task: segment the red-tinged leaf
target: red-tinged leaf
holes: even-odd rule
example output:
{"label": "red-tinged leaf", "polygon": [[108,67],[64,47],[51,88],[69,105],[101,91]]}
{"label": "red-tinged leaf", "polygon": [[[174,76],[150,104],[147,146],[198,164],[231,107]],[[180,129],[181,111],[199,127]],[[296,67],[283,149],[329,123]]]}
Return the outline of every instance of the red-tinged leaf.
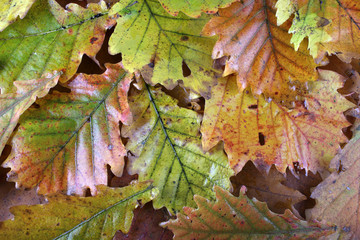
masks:
{"label": "red-tinged leaf", "polygon": [[331,71],[319,70],[320,80],[308,84],[308,93],[301,96],[305,102],[297,102],[293,109],[288,109],[282,106],[275,101],[267,101],[261,96],[256,100],[249,91],[238,92],[234,78],[220,80],[218,85],[212,89],[212,99],[206,101],[204,117],[201,131],[203,135],[202,143],[206,150],[217,144],[218,140],[223,140],[231,165],[235,172],[239,172],[247,161],[251,160],[258,168],[268,170],[273,163],[280,172],[285,172],[286,168],[294,169],[293,163],[298,162],[300,167],[313,172],[322,171],[326,168],[339,149],[339,143],[346,142],[346,138],[340,130],[349,124],[342,113],[353,105],[336,91],[343,85],[344,79],[341,75]]}
{"label": "red-tinged leaf", "polygon": [[41,106],[37,109],[29,109],[23,116],[19,122],[20,126],[12,140],[13,151],[2,166],[12,168],[8,175],[9,180],[16,182],[17,186],[31,188],[38,185],[40,194],[45,194],[60,191],[64,191],[70,194],[84,194],[88,187],[92,193],[96,192],[95,186],[99,184],[107,184],[107,165],[111,166],[111,171],[118,176],[122,175],[124,162],[122,157],[127,153],[120,139],[119,120],[126,124],[131,122],[131,117],[127,101],[127,93],[132,77],[124,72],[119,65],[108,65],[107,71],[101,75],[92,75],[80,74],[66,86],[72,91],[68,93],[55,92],[36,102]]}
{"label": "red-tinged leaf", "polygon": [[279,28],[276,24],[276,19],[273,7],[275,0],[246,0],[233,3],[230,7],[219,10],[219,17],[214,17],[210,21],[204,28],[203,32],[207,35],[218,35],[219,39],[214,47],[212,57],[217,59],[225,56],[228,57],[225,68],[224,76],[234,73],[237,75],[237,82],[240,89],[243,90],[249,85],[255,94],[263,93],[273,98],[283,98],[288,97],[293,100],[297,94],[296,88],[301,88],[300,83],[317,79],[316,65],[313,59],[308,53],[305,44],[296,52],[290,44],[291,35],[287,34],[291,23],[289,22]]}
{"label": "red-tinged leaf", "polygon": [[238,198],[232,195],[219,187],[215,187],[216,197],[216,202],[209,201],[204,198],[199,196],[195,196],[195,201],[199,209],[184,208],[185,215],[181,214],[177,214],[177,219],[162,223],[162,226],[170,228],[174,233],[174,239],[212,239],[216,240],[225,239],[308,239],[313,239],[329,235],[333,232],[333,228],[329,226],[323,225],[313,222],[307,222],[297,219],[290,211],[286,211],[283,215],[274,214],[267,208],[266,204],[250,199],[245,196],[245,188],[243,188]]}

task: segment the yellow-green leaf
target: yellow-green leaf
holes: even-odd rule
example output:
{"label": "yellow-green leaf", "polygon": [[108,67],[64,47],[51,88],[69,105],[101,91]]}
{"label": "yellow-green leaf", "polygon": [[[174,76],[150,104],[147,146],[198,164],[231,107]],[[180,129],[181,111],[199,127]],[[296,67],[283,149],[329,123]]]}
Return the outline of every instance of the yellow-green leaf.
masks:
{"label": "yellow-green leaf", "polygon": [[17,88],[17,93],[0,94],[0,155],[16,125],[20,117],[31,105],[38,98],[44,97],[48,92],[50,88],[54,87],[58,81],[60,75],[56,73],[39,79],[24,81],[17,81],[13,83]]}
{"label": "yellow-green leaf", "polygon": [[14,81],[36,79],[47,73],[51,73],[55,70],[64,72],[60,79],[62,81],[68,80],[76,71],[84,54],[91,56],[95,56],[102,44],[106,31],[115,21],[107,20],[106,14],[107,8],[104,2],[97,4],[91,4],[85,9],[76,4],[72,4],[68,5],[68,10],[63,9],[60,5],[53,0],[38,0],[32,7],[25,18],[16,22],[5,29],[0,35],[0,87],[1,93],[16,92],[16,89],[13,84]]}
{"label": "yellow-green leaf", "polygon": [[14,207],[10,210],[15,216],[15,220],[8,220],[0,224],[0,238],[11,240],[28,239],[37,240],[56,239],[60,240],[73,239],[112,239],[116,231],[120,230],[125,233],[129,231],[133,217],[133,210],[139,206],[139,200],[143,204],[152,200],[157,195],[158,191],[148,182],[138,183],[134,182],[128,186],[123,188],[110,188],[103,186],[98,186],[98,195],[91,197],[79,197],[60,195],[62,194],[48,196],[49,203],[40,205],[26,206],[28,205]]}
{"label": "yellow-green leaf", "polygon": [[228,192],[218,187],[215,187],[216,197],[216,203],[199,196],[195,196],[195,201],[199,209],[193,209],[186,207],[184,210],[185,214],[177,214],[177,219],[160,224],[164,227],[170,228],[174,233],[174,239],[188,240],[193,239],[235,239],[239,240],[246,239],[316,239],[323,236],[327,236],[333,232],[333,228],[329,226],[319,224],[315,222],[310,222],[302,221],[295,217],[290,211],[286,210],[284,214],[275,214],[269,210],[265,203],[258,202],[256,199],[249,199],[245,194],[245,188],[242,187],[239,198],[235,197]]}
{"label": "yellow-green leaf", "polygon": [[185,1],[173,0],[159,0],[162,5],[166,11],[175,16],[181,11],[182,12],[191,17],[198,17],[200,16],[202,12],[204,12],[208,14],[212,14],[217,12],[218,8],[222,8],[226,7],[236,0],[189,0]]}
{"label": "yellow-green leaf", "polygon": [[3,0],[0,5],[0,32],[2,31],[9,25],[16,20],[17,17],[24,18],[26,14],[32,5],[35,1],[36,0]]}
{"label": "yellow-green leaf", "polygon": [[[203,15],[199,18],[195,19],[189,17],[181,13],[176,17],[171,16],[163,9],[158,1],[152,0],[128,0],[114,5],[109,14],[118,14],[117,25],[113,34],[110,38],[109,45],[109,50],[111,54],[122,53],[124,68],[131,72],[141,69],[146,66],[143,72],[145,80],[154,84],[159,83],[168,88],[172,88],[176,86],[178,80],[182,80],[185,86],[202,95],[209,99],[210,88],[215,82],[216,71],[212,67],[212,63],[211,52],[216,39],[202,36],[201,33],[203,27],[209,19],[209,16]],[[188,67],[190,74],[186,71]]]}
{"label": "yellow-green leaf", "polygon": [[201,141],[199,132],[201,116],[195,112],[187,109],[178,107],[176,101],[158,89],[152,89],[147,84],[142,91],[131,96],[129,103],[133,113],[134,121],[132,125],[123,127],[122,132],[123,136],[130,138],[125,148],[131,151],[129,167],[131,174],[139,173],[139,181],[152,179],[160,192],[159,196],[154,201],[154,208],[159,208],[166,206],[170,212],[175,212],[181,210],[183,206],[194,206],[193,197],[195,193],[208,198],[213,198],[214,194],[212,189],[214,185],[218,185],[226,189],[230,189],[230,184],[229,177],[233,174],[222,148],[218,145],[207,152],[204,152],[201,147]]}
{"label": "yellow-green leaf", "polygon": [[103,75],[92,75],[80,74],[66,86],[72,91],[65,93],[55,92],[36,101],[40,108],[32,108],[25,112],[19,121],[20,125],[11,142],[12,152],[2,166],[12,168],[8,175],[8,180],[16,182],[16,186],[30,188],[38,185],[40,194],[46,194],[64,190],[69,194],[76,194],[83,195],[88,187],[95,194],[97,184],[107,184],[108,175],[107,170],[107,165],[111,166],[111,171],[118,176],[122,175],[124,163],[123,157],[127,153],[120,137],[119,120],[128,125],[131,121],[131,115],[127,102],[127,93],[132,77],[124,72],[119,65],[111,65]]}

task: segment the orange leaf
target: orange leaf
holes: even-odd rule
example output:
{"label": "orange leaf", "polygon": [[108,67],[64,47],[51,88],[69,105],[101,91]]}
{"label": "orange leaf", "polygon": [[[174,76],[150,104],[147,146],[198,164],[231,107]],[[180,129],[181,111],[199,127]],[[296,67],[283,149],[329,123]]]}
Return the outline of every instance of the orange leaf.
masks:
{"label": "orange leaf", "polygon": [[331,71],[319,70],[321,80],[308,84],[309,92],[303,96],[304,102],[298,101],[294,109],[288,109],[273,101],[268,102],[262,95],[256,100],[248,90],[239,93],[236,86],[235,80],[232,76],[227,80],[220,80],[218,85],[213,88],[211,100],[206,101],[203,123],[201,131],[203,136],[202,142],[205,150],[211,149],[219,140],[223,140],[231,165],[235,172],[239,172],[247,161],[251,160],[259,169],[269,169],[271,164],[275,164],[276,168],[281,172],[285,172],[286,168],[294,169],[293,162],[299,162],[299,167],[314,172],[323,170],[339,149],[339,143],[347,141],[341,129],[349,125],[342,112],[354,106],[337,92],[337,88],[342,86],[344,79],[341,75]]}
{"label": "orange leaf", "polygon": [[96,193],[96,184],[107,184],[107,165],[110,165],[112,172],[118,176],[122,175],[124,162],[123,157],[127,153],[120,139],[119,121],[128,124],[131,120],[131,115],[127,101],[127,94],[132,78],[123,71],[119,65],[108,65],[107,71],[102,75],[92,75],[80,74],[67,85],[72,91],[68,93],[55,92],[37,101],[41,108],[29,109],[19,121],[20,126],[12,140],[13,151],[2,166],[12,168],[8,175],[9,180],[16,182],[18,187],[22,186],[29,188],[39,185],[39,193],[46,194],[64,190],[69,194],[76,194],[83,195],[88,187],[92,193]]}
{"label": "orange leaf", "polygon": [[224,75],[226,76],[232,73],[236,73],[239,88],[244,89],[249,85],[255,94],[264,93],[273,98],[283,98],[289,95],[291,99],[297,94],[294,88],[301,82],[316,80],[317,76],[315,69],[316,65],[313,59],[307,52],[306,45],[302,45],[297,53],[290,43],[291,35],[288,34],[288,30],[291,24],[288,22],[279,28],[276,24],[275,10],[271,7],[277,2],[273,0],[246,0],[233,3],[230,7],[219,10],[219,17],[214,17],[210,21],[204,28],[203,32],[207,35],[219,35],[219,39],[214,47],[212,57],[217,59],[228,55]]}

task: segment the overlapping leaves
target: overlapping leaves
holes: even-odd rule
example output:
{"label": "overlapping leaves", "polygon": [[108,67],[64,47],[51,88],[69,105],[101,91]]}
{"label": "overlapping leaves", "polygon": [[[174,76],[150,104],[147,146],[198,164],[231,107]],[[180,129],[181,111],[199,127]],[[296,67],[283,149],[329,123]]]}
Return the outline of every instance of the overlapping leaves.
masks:
{"label": "overlapping leaves", "polygon": [[160,89],[151,88],[146,85],[143,90],[131,96],[129,100],[130,107],[133,111],[134,121],[132,125],[123,127],[122,132],[123,136],[128,137],[129,141],[125,147],[131,151],[130,160],[130,174],[138,173],[140,181],[152,179],[155,185],[160,191],[159,195],[154,201],[154,208],[159,208],[166,206],[172,213],[181,210],[183,206],[194,206],[193,197],[196,194],[209,198],[213,198],[213,193],[212,189],[215,184],[229,190],[230,185],[229,177],[233,174],[229,166],[227,158],[219,145],[206,152],[202,150],[199,132],[201,116],[195,112],[190,110],[178,107],[176,101],[163,93]]}
{"label": "overlapping leaves", "polygon": [[59,194],[49,196],[47,204],[31,206],[20,206],[12,208],[12,212],[15,216],[15,220],[8,220],[2,223],[0,227],[0,238],[5,239],[13,240],[20,239],[57,239],[61,240],[70,239],[112,239],[117,229],[127,233],[130,228],[133,217],[133,210],[139,206],[139,202],[145,203],[150,201],[157,195],[158,191],[149,182],[137,183],[135,182],[126,187],[114,189],[103,186],[98,186],[98,195],[91,197],[81,197],[67,196]]}
{"label": "overlapping leaves", "polygon": [[58,81],[60,75],[55,73],[46,77],[38,79],[25,81],[17,81],[13,83],[17,88],[17,92],[15,93],[0,94],[0,155],[8,140],[15,127],[21,115],[35,102],[36,98],[45,96],[48,92],[50,88],[54,87]]}
{"label": "overlapping leaves", "polygon": [[76,72],[83,54],[94,57],[100,48],[104,38],[106,29],[112,25],[113,21],[108,20],[105,14],[107,10],[105,3],[91,4],[85,9],[76,4],[69,4],[69,11],[64,10],[60,5],[53,0],[37,0],[24,19],[16,22],[0,33],[0,61],[1,65],[0,78],[0,85],[1,93],[16,92],[12,83],[17,80],[27,80],[36,79],[47,73],[51,73],[55,70],[59,71],[63,71],[62,80],[67,80]]}
{"label": "overlapping leaves", "polygon": [[273,163],[279,171],[284,172],[288,166],[292,170],[294,162],[298,162],[300,167],[314,172],[321,171],[328,166],[329,162],[339,149],[339,143],[346,142],[346,138],[340,129],[349,125],[342,113],[353,105],[336,91],[342,86],[344,81],[343,77],[331,71],[319,70],[320,80],[309,84],[309,93],[304,95],[304,103],[298,102],[294,109],[288,109],[282,106],[275,101],[268,102],[262,95],[257,99],[253,97],[250,91],[238,92],[234,79],[221,80],[217,86],[213,88],[213,98],[206,102],[203,124],[202,123],[203,145],[206,150],[217,144],[218,140],[223,140],[225,144],[224,148],[228,155],[232,167],[236,172],[240,171],[247,161],[251,160],[260,168],[268,170]]}
{"label": "overlapping leaves", "polygon": [[277,215],[268,210],[266,204],[246,198],[244,188],[240,193],[239,198],[234,197],[228,192],[218,187],[215,187],[216,197],[216,202],[211,202],[199,196],[194,196],[198,209],[184,208],[185,215],[177,213],[177,219],[161,224],[170,228],[174,233],[174,239],[264,239],[309,239],[330,235],[333,231],[331,227],[310,222],[301,221],[288,211],[283,215]]}
{"label": "overlapping leaves", "polygon": [[[196,19],[188,17],[181,13],[176,17],[169,15],[156,0],[129,0],[121,1],[112,7],[110,14],[118,14],[117,25],[109,43],[109,52],[112,54],[122,53],[124,67],[131,72],[140,69],[146,66],[143,70],[144,78],[154,84],[159,83],[168,88],[172,88],[176,86],[178,80],[182,80],[185,86],[209,98],[210,87],[215,84],[216,71],[212,67],[211,51],[216,39],[214,38],[205,37],[200,34],[203,27],[210,18],[204,15]],[[189,70],[190,74],[186,71]]]}
{"label": "overlapping leaves", "polygon": [[309,40],[309,47],[311,55],[317,58],[321,58],[325,52],[332,54],[336,53],[338,57],[347,62],[350,62],[352,57],[359,57],[360,55],[360,7],[358,1],[354,0],[328,0],[324,1],[312,0],[280,0],[277,4],[278,12],[277,16],[286,11],[291,14],[281,17],[280,24],[293,13],[295,15],[292,26],[289,32],[293,34],[292,41],[297,49],[301,41],[307,36]]}
{"label": "overlapping leaves", "polygon": [[131,77],[126,75],[119,65],[111,65],[103,75],[89,75],[81,74],[67,85],[71,89],[70,93],[55,92],[37,101],[41,108],[30,108],[21,118],[19,128],[11,142],[13,150],[3,166],[11,168],[8,179],[16,182],[18,186],[30,188],[38,185],[40,194],[50,193],[60,191],[64,191],[70,194],[84,194],[88,187],[94,194],[96,190],[95,185],[107,183],[107,163],[111,168],[112,172],[118,176],[122,175],[124,162],[122,157],[127,153],[120,139],[119,122],[129,123],[131,118],[126,99]]}
{"label": "overlapping leaves", "polygon": [[213,17],[204,29],[204,33],[208,35],[218,35],[219,39],[214,47],[212,57],[219,58],[226,56],[227,58],[224,74],[226,76],[233,73],[237,75],[238,86],[242,90],[250,86],[254,94],[264,93],[270,97],[284,100],[286,98],[293,100],[298,93],[295,88],[300,88],[299,83],[309,81],[316,80],[317,76],[315,69],[316,65],[311,57],[308,53],[304,44],[296,53],[290,43],[290,36],[287,32],[290,26],[290,21],[279,28],[276,24],[276,19],[273,7],[275,0],[246,0],[233,3],[230,7],[219,10],[219,17]]}

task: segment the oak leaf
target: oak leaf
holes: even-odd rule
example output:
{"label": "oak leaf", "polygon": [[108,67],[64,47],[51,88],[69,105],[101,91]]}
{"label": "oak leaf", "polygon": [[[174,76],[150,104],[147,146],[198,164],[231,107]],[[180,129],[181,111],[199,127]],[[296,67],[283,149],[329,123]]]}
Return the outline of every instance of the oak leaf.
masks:
{"label": "oak leaf", "polygon": [[119,229],[124,232],[128,232],[130,228],[133,217],[133,210],[139,206],[139,202],[144,203],[151,201],[158,193],[157,189],[147,182],[139,183],[134,182],[130,185],[123,188],[111,188],[101,185],[97,187],[98,191],[98,195],[91,197],[83,197],[67,196],[59,194],[53,195],[47,197],[49,203],[41,205],[27,206],[18,206],[11,209],[11,211],[15,216],[15,220],[7,220],[0,225],[0,237],[3,239],[57,239],[61,240],[70,239],[112,239],[115,233]]}
{"label": "oak leaf", "polygon": [[288,210],[282,215],[272,213],[267,207],[265,203],[258,202],[257,200],[252,200],[245,196],[245,188],[242,189],[238,198],[233,196],[228,192],[219,187],[215,187],[217,202],[212,202],[200,196],[195,196],[195,201],[199,209],[184,208],[184,214],[177,213],[177,219],[162,223],[162,226],[170,228],[174,233],[174,239],[266,239],[313,239],[331,234],[333,231],[332,227],[312,222],[307,222],[299,220]]}
{"label": "oak leaf", "polygon": [[292,26],[288,31],[293,34],[291,42],[295,44],[295,49],[297,49],[300,43],[306,37],[308,36],[310,53],[316,58],[321,59],[325,52],[332,54],[336,53],[339,58],[349,63],[353,57],[360,57],[360,7],[357,0],[329,0],[325,1],[311,0],[306,0],[296,1],[292,0],[280,5],[278,2],[279,11],[288,5],[288,7],[292,6],[293,9],[297,9],[293,21]]}
{"label": "oak leaf", "polygon": [[264,172],[264,173],[259,172],[253,164],[249,163],[245,165],[245,166],[240,173],[239,173],[231,179],[234,187],[233,195],[234,194],[238,195],[241,187],[244,185],[247,189],[246,195],[250,198],[255,198],[260,201],[266,202],[270,210],[276,213],[284,213],[285,209],[290,209],[297,217],[301,217],[298,212],[295,208],[294,205],[306,199],[304,195],[298,191],[283,184],[286,180],[283,174],[279,173],[274,167],[271,167],[268,173]]}
{"label": "oak leaf", "polygon": [[226,7],[236,0],[190,0],[186,1],[168,0],[159,0],[162,6],[163,6],[166,11],[175,16],[179,14],[179,10],[180,11],[191,17],[198,17],[200,16],[202,12],[204,12],[208,14],[216,13],[218,9],[218,8],[222,8]]}
{"label": "oak leaf", "polygon": [[219,9],[219,17],[213,17],[210,21],[204,28],[203,33],[206,35],[218,35],[219,39],[214,47],[212,57],[215,59],[223,57],[228,57],[223,75],[226,76],[233,73],[237,75],[238,86],[242,90],[250,86],[254,94],[259,94],[264,93],[268,96],[274,98],[283,99],[288,97],[292,100],[298,93],[295,88],[301,88],[300,83],[317,79],[317,72],[314,70],[317,65],[308,53],[304,43],[296,53],[290,43],[291,36],[287,33],[291,23],[288,22],[279,28],[276,24],[276,19],[273,7],[275,0],[247,0],[233,3],[230,7],[223,9]]}
{"label": "oak leaf", "polygon": [[206,151],[221,140],[225,143],[224,147],[229,158],[231,167],[238,173],[249,159],[259,168],[268,170],[273,163],[279,171],[284,173],[287,167],[293,171],[295,162],[299,162],[299,167],[313,172],[322,171],[327,168],[330,161],[339,149],[339,143],[348,141],[340,129],[349,125],[342,112],[354,106],[336,91],[343,85],[344,77],[332,71],[319,70],[320,80],[308,84],[309,90],[302,96],[304,102],[299,101],[292,110],[282,106],[275,101],[267,101],[262,95],[255,99],[249,90],[239,92],[236,87],[236,83],[234,77],[219,80],[219,84],[212,91],[213,97],[205,103],[205,109],[203,122],[201,130],[203,146]]}
{"label": "oak leaf", "polygon": [[76,4],[68,4],[68,10],[63,9],[55,0],[37,0],[29,11],[25,18],[14,23],[0,33],[0,60],[1,64],[0,75],[0,88],[2,94],[17,91],[12,82],[35,79],[39,78],[45,74],[55,71],[63,71],[60,81],[65,81],[74,75],[79,65],[83,54],[90,56],[95,56],[101,46],[104,39],[106,29],[114,24],[114,20],[109,20],[106,14],[107,8],[104,2],[97,4],[89,4],[87,10]]}
{"label": "oak leaf", "polygon": [[181,210],[183,206],[194,206],[193,198],[194,193],[209,198],[215,197],[212,189],[214,185],[218,185],[226,189],[230,189],[230,182],[229,177],[233,174],[222,148],[218,145],[207,152],[204,152],[201,147],[201,140],[199,132],[201,119],[201,116],[196,112],[183,108],[177,107],[177,101],[166,95],[161,90],[152,88],[146,85],[142,91],[129,95],[129,104],[133,114],[134,120],[134,124],[122,127],[122,136],[129,138],[126,148],[131,151],[129,158],[129,170],[130,174],[139,174],[139,180],[142,181],[151,179],[160,192],[158,197],[153,202],[154,208],[158,209],[164,206],[171,212],[175,212]]}
{"label": "oak leaf", "polygon": [[331,163],[331,167],[338,170],[335,171],[316,187],[311,196],[316,200],[316,205],[309,212],[311,218],[330,222],[337,225],[338,229],[343,232],[344,235],[348,235],[345,239],[356,239],[360,234],[359,201],[359,186],[360,160],[359,153],[360,135],[359,126],[355,131],[355,135],[345,147],[334,158]]}
{"label": "oak leaf", "polygon": [[23,81],[15,81],[14,84],[17,88],[17,92],[15,93],[0,94],[0,155],[11,134],[16,126],[18,121],[20,117],[35,101],[38,98],[44,97],[48,93],[49,89],[53,87],[57,84],[60,74],[54,73],[55,74],[50,74],[39,79]]}
{"label": "oak leaf", "polygon": [[7,0],[1,2],[0,11],[0,32],[4,30],[7,26],[14,22],[17,18],[17,17],[24,18],[26,14],[32,5],[36,0]]}
{"label": "oak leaf", "polygon": [[114,54],[121,53],[123,58],[123,62],[124,68],[131,72],[142,69],[145,65],[147,69],[143,74],[146,81],[155,84],[159,83],[170,89],[174,88],[177,84],[177,80],[182,80],[185,86],[209,99],[210,87],[215,84],[216,78],[218,72],[212,68],[213,61],[211,57],[211,52],[215,42],[215,38],[206,37],[201,35],[202,28],[206,24],[210,17],[204,14],[197,19],[191,18],[181,13],[176,17],[170,15],[163,9],[158,1],[150,0],[127,0],[114,5],[110,11],[110,15],[115,14],[119,16],[117,20],[117,25],[109,41],[109,53]]}
{"label": "oak leaf", "polygon": [[36,101],[41,107],[28,110],[19,121],[20,125],[11,142],[13,150],[2,166],[12,168],[8,175],[8,180],[15,181],[18,187],[23,186],[30,189],[38,184],[40,194],[46,194],[64,190],[69,194],[76,194],[83,195],[88,187],[94,195],[96,191],[95,185],[102,184],[107,184],[107,165],[111,166],[111,171],[118,176],[122,175],[126,151],[120,137],[119,120],[128,125],[131,121],[131,115],[127,102],[127,93],[132,77],[124,72],[119,65],[109,65],[107,71],[101,75],[92,75],[80,74],[66,86],[71,89],[71,93],[64,93],[56,92]]}

